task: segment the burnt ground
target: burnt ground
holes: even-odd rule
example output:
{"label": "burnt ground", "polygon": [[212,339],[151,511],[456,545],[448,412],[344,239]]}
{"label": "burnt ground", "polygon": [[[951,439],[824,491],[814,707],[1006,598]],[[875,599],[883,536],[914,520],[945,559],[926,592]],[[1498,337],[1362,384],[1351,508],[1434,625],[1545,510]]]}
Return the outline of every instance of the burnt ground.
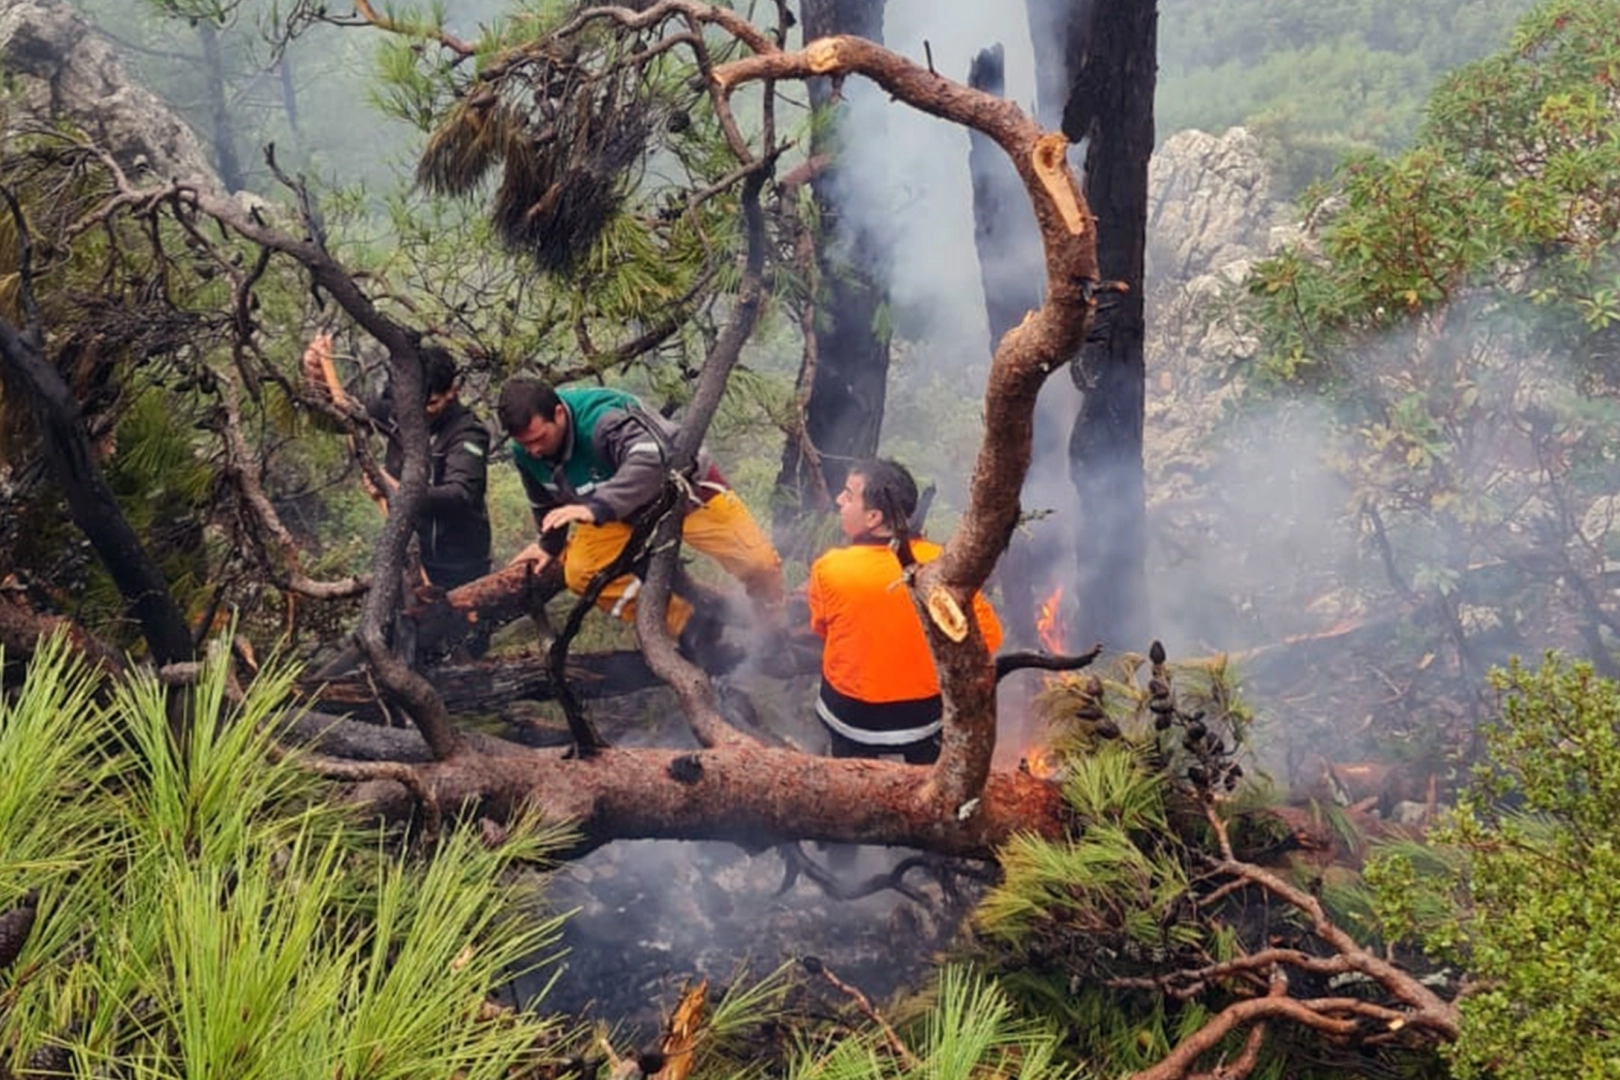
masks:
{"label": "burnt ground", "polygon": [[[687,982],[707,976],[713,988],[768,974],[785,962],[815,956],[840,978],[877,1001],[925,982],[939,952],[951,942],[983,888],[966,877],[917,866],[902,878],[912,898],[889,889],[851,900],[836,898],[802,872],[789,883],[789,857],[779,848],[751,852],[728,842],[616,841],[549,873],[544,889],[547,913],[573,912],[563,927],[561,963],[513,987],[518,997],[547,1013],[566,1013],[624,1026],[642,1038],[657,1033]],[[813,753],[822,751],[822,734],[808,706],[816,679],[777,680],[743,671],[727,683],[747,692],[753,705],[751,727]],[[610,740],[620,745],[695,745],[684,726],[669,723],[676,711],[671,694],[661,688],[590,705],[593,718]],[[807,842],[798,849],[851,890],[917,854],[914,850],[865,846],[834,851]],[[533,1000],[552,976],[556,979],[540,1002]],[[559,719],[531,715],[529,723]]]}
{"label": "burnt ground", "polygon": [[[780,849],[751,854],[734,845],[716,842],[630,841],[612,844],[551,874],[545,891],[550,911],[574,911],[564,928],[562,958],[553,984],[538,1008],[621,1024],[642,1038],[656,1034],[686,983],[705,977],[717,988],[740,978],[761,978],[786,962],[815,956],[840,977],[877,1001],[923,982],[978,896],[970,884],[954,895],[924,868],[911,871],[904,880],[922,902],[888,891],[852,900],[836,899],[802,875],[783,892],[787,863]],[[837,869],[839,879],[849,885],[887,871],[912,852],[863,846],[855,850],[855,862]],[[809,856],[826,865],[829,853],[804,845]],[[540,988],[534,983],[517,988],[527,998]]]}

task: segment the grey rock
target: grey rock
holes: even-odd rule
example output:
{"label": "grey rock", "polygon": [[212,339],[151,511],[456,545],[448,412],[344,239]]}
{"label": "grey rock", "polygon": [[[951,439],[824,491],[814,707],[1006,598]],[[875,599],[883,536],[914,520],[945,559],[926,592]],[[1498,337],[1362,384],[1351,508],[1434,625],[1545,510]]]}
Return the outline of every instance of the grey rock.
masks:
{"label": "grey rock", "polygon": [[6,123],[11,132],[68,122],[107,149],[136,185],[177,179],[217,194],[223,189],[196,134],[161,98],[134,82],[112,44],[97,34],[66,0],[0,0],[0,64],[14,86]]}
{"label": "grey rock", "polygon": [[1243,128],[1234,128],[1219,137],[1198,131],[1184,131],[1169,138],[1150,164],[1150,215],[1147,250],[1148,278],[1152,288],[1173,287],[1218,271],[1229,263],[1264,253],[1270,246],[1273,230],[1284,224],[1285,209],[1276,196],[1260,141]]}

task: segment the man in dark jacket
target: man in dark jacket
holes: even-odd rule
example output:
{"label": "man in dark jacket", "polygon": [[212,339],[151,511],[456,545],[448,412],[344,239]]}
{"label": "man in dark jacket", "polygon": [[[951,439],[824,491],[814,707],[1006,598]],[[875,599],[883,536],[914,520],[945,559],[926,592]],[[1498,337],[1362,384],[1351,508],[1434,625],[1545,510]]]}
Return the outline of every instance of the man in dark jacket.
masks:
{"label": "man in dark jacket", "polygon": [[[512,440],[512,451],[538,527],[539,543],[520,556],[543,564],[561,555],[567,588],[578,594],[623,551],[636,520],[659,498],[669,473],[667,458],[675,428],[643,408],[633,394],[601,387],[556,389],[537,379],[518,376],[503,385],[498,406],[499,423]],[[710,556],[743,584],[766,631],[781,626],[784,589],[780,559],[772,544],[706,454],[701,454],[687,486],[690,502],[683,524],[683,541]],[[678,595],[669,598],[668,626],[692,655],[703,647],[698,638],[714,633],[709,614],[687,626],[693,612],[689,601]],[[607,584],[597,600],[598,608],[631,622],[641,580],[631,572]]]}
{"label": "man in dark jacket", "polygon": [[[447,591],[489,573],[491,566],[491,532],[485,501],[490,436],[486,427],[458,398],[456,365],[447,350],[433,346],[422,347],[429,437],[429,477],[415,525],[420,561],[430,584]],[[404,454],[388,391],[367,402],[366,412],[374,428],[385,436],[384,480],[389,497],[397,490]],[[319,373],[330,367],[332,339],[323,333],[312,341],[303,358],[306,375],[321,386],[328,383]]]}

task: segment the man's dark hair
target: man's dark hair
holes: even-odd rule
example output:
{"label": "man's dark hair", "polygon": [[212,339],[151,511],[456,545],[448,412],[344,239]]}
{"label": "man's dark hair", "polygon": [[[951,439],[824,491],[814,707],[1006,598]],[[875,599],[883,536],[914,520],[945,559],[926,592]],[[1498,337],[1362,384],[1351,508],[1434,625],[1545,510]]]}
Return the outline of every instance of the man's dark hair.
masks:
{"label": "man's dark hair", "polygon": [[454,386],[459,373],[456,363],[449,351],[439,346],[425,346],[418,349],[424,372],[425,396],[429,397],[447,392]]}
{"label": "man's dark hair", "polygon": [[500,391],[497,406],[497,417],[507,435],[514,435],[528,427],[534,417],[541,416],[549,421],[554,417],[561,400],[552,386],[536,378],[520,376],[507,380]]}
{"label": "man's dark hair", "polygon": [[883,524],[898,535],[910,532],[910,522],[918,503],[918,488],[910,471],[894,460],[873,458],[858,461],[850,467],[849,473],[864,478],[863,502],[868,509],[877,510],[882,516]]}

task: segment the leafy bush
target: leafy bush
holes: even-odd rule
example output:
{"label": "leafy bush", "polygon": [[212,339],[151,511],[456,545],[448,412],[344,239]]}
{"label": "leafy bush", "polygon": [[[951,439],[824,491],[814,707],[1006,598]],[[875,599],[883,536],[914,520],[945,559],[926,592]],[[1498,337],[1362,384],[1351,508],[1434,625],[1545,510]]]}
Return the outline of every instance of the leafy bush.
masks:
{"label": "leafy bush", "polygon": [[1492,676],[1503,697],[1501,720],[1484,734],[1488,756],[1448,824],[1429,838],[1440,859],[1399,848],[1368,869],[1379,889],[1381,912],[1392,934],[1417,938],[1438,956],[1463,965],[1469,985],[1461,999],[1462,1031],[1452,1053],[1457,1076],[1528,1080],[1620,1076],[1620,927],[1613,914],[1620,909],[1620,684],[1596,676],[1590,665],[1548,657],[1537,670],[1514,665]]}

